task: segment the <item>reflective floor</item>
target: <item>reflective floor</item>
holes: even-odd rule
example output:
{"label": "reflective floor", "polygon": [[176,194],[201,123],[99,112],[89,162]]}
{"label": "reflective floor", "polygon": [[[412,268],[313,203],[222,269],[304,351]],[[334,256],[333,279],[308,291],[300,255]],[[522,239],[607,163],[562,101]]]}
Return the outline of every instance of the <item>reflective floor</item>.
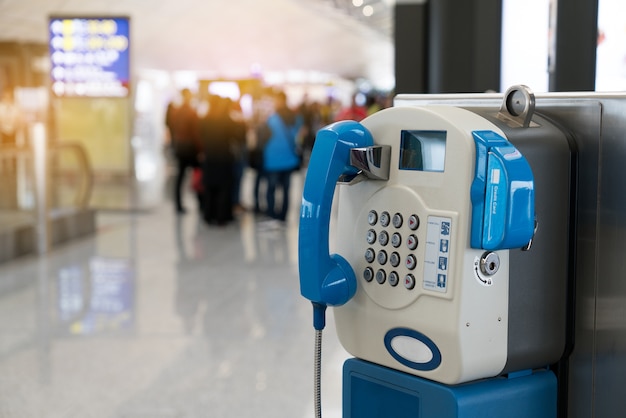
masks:
{"label": "reflective floor", "polygon": [[[171,202],[165,200],[154,209],[140,213],[118,212],[99,213],[97,235],[68,243],[41,257],[27,257],[0,264],[0,417],[130,417],[296,417],[313,417],[313,333],[310,304],[300,296],[297,269],[297,223],[302,177],[299,173],[292,183],[294,197],[287,225],[278,228],[246,211],[233,224],[221,228],[204,225],[195,210],[182,217],[175,216]],[[331,317],[324,335],[322,403],[324,417],[341,417],[341,366],[347,355],[337,341]],[[187,207],[194,208],[194,196],[188,195]]]}

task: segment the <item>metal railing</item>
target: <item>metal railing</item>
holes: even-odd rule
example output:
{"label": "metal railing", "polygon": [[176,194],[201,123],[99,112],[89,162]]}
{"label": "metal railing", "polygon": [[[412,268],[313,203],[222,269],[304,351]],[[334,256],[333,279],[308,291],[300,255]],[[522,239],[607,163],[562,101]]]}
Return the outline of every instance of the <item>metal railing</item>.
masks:
{"label": "metal railing", "polygon": [[[48,201],[46,205],[51,209],[65,207],[81,209],[88,207],[91,196],[93,185],[93,176],[90,161],[84,148],[79,143],[64,142],[49,146],[45,150],[46,177]],[[35,179],[35,151],[33,147],[5,147],[0,147],[0,210],[33,210],[36,204],[37,186]]]}
{"label": "metal railing", "polygon": [[8,215],[3,219],[14,219],[18,222],[34,223],[35,228],[37,252],[42,255],[48,251],[50,243],[49,231],[51,216],[57,213],[84,209],[88,207],[92,192],[93,184],[92,168],[86,152],[80,144],[68,142],[48,144],[44,125],[39,124],[30,128],[29,145],[25,147],[0,146],[0,211]]}

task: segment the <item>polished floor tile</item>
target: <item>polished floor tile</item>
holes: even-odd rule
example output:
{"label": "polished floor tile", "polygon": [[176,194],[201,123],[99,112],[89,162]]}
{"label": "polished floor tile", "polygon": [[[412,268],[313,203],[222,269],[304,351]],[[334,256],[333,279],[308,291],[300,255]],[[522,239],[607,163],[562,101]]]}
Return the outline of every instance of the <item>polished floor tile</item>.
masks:
{"label": "polished floor tile", "polygon": [[[204,225],[194,211],[193,196],[187,196],[190,212],[178,218],[167,200],[148,212],[98,213],[98,234],[56,248],[45,256],[23,258],[0,264],[0,417],[88,418],[93,417],[155,418],[164,417],[277,417],[296,418],[313,416],[313,333],[310,304],[300,296],[297,269],[297,208],[302,181],[294,181],[294,203],[286,226],[276,226],[245,212],[233,223],[223,228]],[[323,411],[325,417],[341,417],[341,366],[347,355],[339,345],[331,318],[324,335],[323,372]]]}

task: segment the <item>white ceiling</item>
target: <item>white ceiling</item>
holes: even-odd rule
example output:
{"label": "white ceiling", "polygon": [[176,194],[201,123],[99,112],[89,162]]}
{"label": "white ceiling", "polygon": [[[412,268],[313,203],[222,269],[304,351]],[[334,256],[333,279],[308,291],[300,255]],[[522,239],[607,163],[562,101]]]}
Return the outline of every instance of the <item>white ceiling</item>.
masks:
{"label": "white ceiling", "polygon": [[368,79],[377,87],[388,88],[393,86],[393,43],[390,35],[392,0],[365,0],[374,6],[374,16],[366,18],[346,0],[0,0],[0,41],[48,42],[47,20],[50,15],[98,15],[129,16],[131,20],[131,42],[133,68],[137,70],[156,69],[171,71],[190,70],[226,77],[249,76],[252,66],[259,66],[265,72],[300,70],[334,74],[351,79],[362,77]]}

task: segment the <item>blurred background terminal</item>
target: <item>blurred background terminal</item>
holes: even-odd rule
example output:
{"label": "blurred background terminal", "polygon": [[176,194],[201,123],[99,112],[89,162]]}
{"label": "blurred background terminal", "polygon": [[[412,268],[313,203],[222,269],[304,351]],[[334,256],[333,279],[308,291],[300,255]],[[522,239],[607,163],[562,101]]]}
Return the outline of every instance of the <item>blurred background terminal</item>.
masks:
{"label": "blurred background terminal", "polygon": [[[250,128],[272,110],[265,93],[277,90],[285,92],[289,108],[300,110],[316,104],[318,127],[354,104],[369,113],[390,105],[397,93],[454,93],[503,92],[513,84],[526,84],[536,91],[623,91],[626,87],[626,9],[623,0],[118,0],[0,0],[0,375],[0,417],[301,417],[310,412],[310,311],[299,295],[295,252],[299,203],[306,164],[292,175],[289,214],[280,228],[255,213],[255,172],[243,166],[235,221],[222,228],[205,224],[198,215],[190,173],[182,190],[188,215],[177,215],[172,199],[176,166],[166,122],[167,105],[182,103],[181,91],[189,88],[199,117],[206,113],[210,95],[231,99],[238,119]],[[339,367],[344,353],[329,331],[328,379],[340,384]],[[340,406],[340,388],[329,383],[326,387],[329,416]],[[254,129],[247,130],[245,149],[254,148]]]}

